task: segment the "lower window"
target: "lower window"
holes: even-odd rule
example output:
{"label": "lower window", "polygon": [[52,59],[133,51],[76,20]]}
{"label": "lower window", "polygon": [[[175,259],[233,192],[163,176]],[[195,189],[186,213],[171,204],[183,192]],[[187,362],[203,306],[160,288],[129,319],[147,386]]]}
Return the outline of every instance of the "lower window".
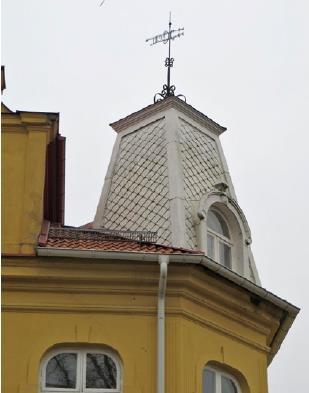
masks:
{"label": "lower window", "polygon": [[208,367],[204,369],[203,376],[203,388],[202,393],[241,393],[239,386],[235,378],[225,373],[213,368]]}
{"label": "lower window", "polygon": [[114,355],[108,351],[93,350],[81,349],[83,350],[68,349],[51,352],[43,361],[41,373],[41,392],[95,392],[99,393],[108,392],[120,393],[120,366]]}

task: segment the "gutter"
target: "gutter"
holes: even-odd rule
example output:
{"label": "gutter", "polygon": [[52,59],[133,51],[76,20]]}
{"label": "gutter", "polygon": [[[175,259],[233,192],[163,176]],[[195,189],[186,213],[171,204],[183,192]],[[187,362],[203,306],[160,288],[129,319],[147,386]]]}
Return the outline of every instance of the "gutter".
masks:
{"label": "gutter", "polygon": [[157,322],[157,393],[165,393],[165,299],[166,289],[167,275],[169,259],[169,255],[159,255],[160,273],[158,296]]}
{"label": "gutter", "polygon": [[[275,334],[271,344],[270,363],[279,349],[281,344],[292,324],[300,309],[270,292],[236,273],[211,259],[203,254],[195,254],[168,254],[169,263],[177,263],[201,265],[222,277],[246,290],[256,297],[260,300],[264,300],[281,309],[286,316],[281,319],[279,328]],[[122,252],[90,250],[57,249],[45,247],[37,247],[37,252],[38,256],[79,258],[102,259],[124,261],[147,262],[158,262],[158,253]],[[159,254],[159,258],[165,257],[168,255]]]}

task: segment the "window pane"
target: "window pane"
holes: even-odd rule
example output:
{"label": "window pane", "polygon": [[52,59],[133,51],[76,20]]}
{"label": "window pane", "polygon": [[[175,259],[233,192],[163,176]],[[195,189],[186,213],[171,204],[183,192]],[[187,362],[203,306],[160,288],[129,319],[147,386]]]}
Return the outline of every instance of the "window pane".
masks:
{"label": "window pane", "polygon": [[237,393],[237,389],[233,381],[230,379],[223,376],[222,375],[221,384],[221,393]]}
{"label": "window pane", "polygon": [[220,234],[228,238],[229,238],[229,233],[227,225],[223,219],[219,214],[212,210],[209,210],[207,214],[207,226],[215,232]]}
{"label": "window pane", "polygon": [[48,363],[46,369],[46,387],[61,388],[76,388],[76,379],[77,357],[77,353],[62,353],[52,358]]}
{"label": "window pane", "polygon": [[214,259],[214,237],[212,235],[208,234],[207,235],[207,255],[212,258]]}
{"label": "window pane", "polygon": [[102,354],[98,354],[88,353],[87,356],[86,382],[86,388],[117,388],[116,384],[117,376],[117,371],[115,363],[109,356]]}
{"label": "window pane", "polygon": [[203,393],[216,393],[216,392],[215,373],[213,371],[206,369],[203,373]]}
{"label": "window pane", "polygon": [[231,251],[230,247],[226,244],[221,242],[219,242],[219,262],[226,267],[231,268]]}

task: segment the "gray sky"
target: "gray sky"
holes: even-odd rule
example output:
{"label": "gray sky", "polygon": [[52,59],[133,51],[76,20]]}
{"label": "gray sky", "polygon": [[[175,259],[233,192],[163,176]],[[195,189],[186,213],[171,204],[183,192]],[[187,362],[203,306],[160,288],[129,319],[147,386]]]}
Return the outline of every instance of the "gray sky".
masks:
{"label": "gray sky", "polygon": [[309,0],[189,0],[159,0],[153,1],[131,0],[106,0],[101,8],[99,0],[2,0],[2,62],[6,67],[7,89],[2,100],[10,109],[60,112],[60,132],[67,137],[66,198],[66,225],[80,225],[93,219],[101,191],[115,136],[108,124],[152,103],[153,95],[160,91],[165,79],[164,61],[168,48],[161,43],[150,48],[144,39],[163,32],[167,27],[169,10],[171,10],[175,28],[185,26],[185,36],[173,42],[172,54],[175,58],[172,80],[176,86],[176,93],[186,94],[187,102],[228,129],[221,139],[240,205],[244,210],[252,230],[254,255],[264,287],[303,309],[269,369],[269,393],[293,393],[306,391],[308,375],[309,296],[308,292],[309,268],[307,239],[309,212],[308,204],[309,176],[308,144],[309,72],[308,38],[309,34]]}

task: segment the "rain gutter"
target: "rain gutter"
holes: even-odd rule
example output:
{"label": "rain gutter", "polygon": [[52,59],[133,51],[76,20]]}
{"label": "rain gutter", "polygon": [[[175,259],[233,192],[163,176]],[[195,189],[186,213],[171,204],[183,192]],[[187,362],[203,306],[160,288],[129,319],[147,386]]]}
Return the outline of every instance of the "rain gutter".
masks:
{"label": "rain gutter", "polygon": [[169,255],[159,255],[160,274],[158,296],[157,321],[157,393],[165,393],[165,301],[166,289],[167,275],[169,259]]}

